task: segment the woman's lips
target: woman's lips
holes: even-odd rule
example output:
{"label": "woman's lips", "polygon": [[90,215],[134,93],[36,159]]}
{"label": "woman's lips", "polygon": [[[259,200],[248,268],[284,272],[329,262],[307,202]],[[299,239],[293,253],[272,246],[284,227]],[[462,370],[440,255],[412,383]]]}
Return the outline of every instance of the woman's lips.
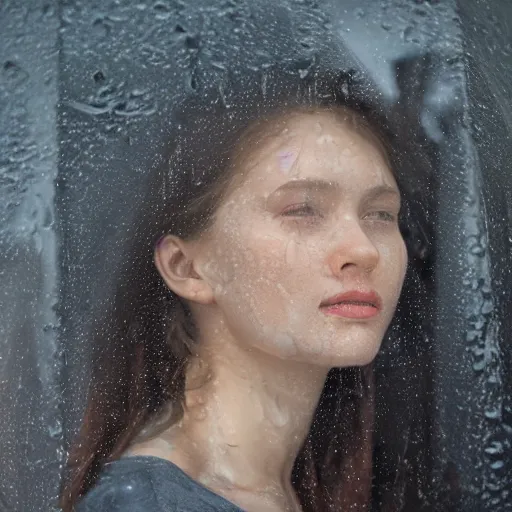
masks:
{"label": "woman's lips", "polygon": [[324,313],[349,318],[360,318],[358,319],[370,318],[378,315],[382,307],[382,300],[377,292],[373,290],[366,291],[358,290],[353,290],[336,295],[322,302],[320,307]]}
{"label": "woman's lips", "polygon": [[329,306],[324,306],[321,308],[324,313],[331,315],[339,316],[347,318],[357,318],[362,319],[374,317],[379,313],[379,309],[374,306],[369,304],[344,302]]}

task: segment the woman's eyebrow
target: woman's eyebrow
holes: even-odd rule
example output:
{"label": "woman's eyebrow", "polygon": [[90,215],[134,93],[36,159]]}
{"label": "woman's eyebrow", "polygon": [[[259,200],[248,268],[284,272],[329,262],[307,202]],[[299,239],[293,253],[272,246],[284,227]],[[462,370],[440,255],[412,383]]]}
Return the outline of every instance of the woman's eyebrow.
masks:
{"label": "woman's eyebrow", "polygon": [[[316,179],[302,179],[300,180],[291,180],[277,188],[274,192],[275,193],[288,190],[310,190],[341,191],[342,187],[339,182]],[[367,189],[364,194],[364,200],[372,200],[387,194],[393,195],[400,197],[399,191],[393,186],[383,184]]]}
{"label": "woman's eyebrow", "polygon": [[394,195],[398,199],[400,199],[400,193],[396,188],[389,185],[378,185],[378,186],[370,188],[364,193],[363,198],[367,201],[371,201],[385,195]]}

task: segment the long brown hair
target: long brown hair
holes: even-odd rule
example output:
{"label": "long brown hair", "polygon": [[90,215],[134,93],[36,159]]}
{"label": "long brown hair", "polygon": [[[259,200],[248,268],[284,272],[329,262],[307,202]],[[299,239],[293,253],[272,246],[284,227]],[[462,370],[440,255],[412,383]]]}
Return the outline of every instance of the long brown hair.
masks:
{"label": "long brown hair", "polygon": [[[104,464],[119,457],[134,440],[154,436],[178,420],[182,413],[187,362],[194,349],[196,330],[191,313],[184,302],[167,288],[153,264],[153,250],[158,238],[169,232],[186,239],[193,239],[211,224],[241,158],[268,133],[263,127],[272,127],[272,120],[301,108],[351,112],[356,120],[353,125],[385,144],[388,158],[394,161],[383,119],[359,100],[357,84],[351,76],[317,68],[309,70],[307,76],[289,65],[230,76],[224,83],[200,86],[179,107],[170,121],[169,146],[163,162],[148,179],[148,192],[131,234],[132,245],[116,274],[117,286],[113,299],[108,299],[104,314],[98,321],[93,342],[92,374],[86,408],[80,431],[69,452],[67,474],[62,488],[60,504],[65,512],[72,512],[76,503],[94,484]],[[329,373],[308,435],[296,460],[291,480],[305,511],[353,510],[360,512],[368,510],[372,480],[372,437],[374,392],[372,366],[334,369]]]}

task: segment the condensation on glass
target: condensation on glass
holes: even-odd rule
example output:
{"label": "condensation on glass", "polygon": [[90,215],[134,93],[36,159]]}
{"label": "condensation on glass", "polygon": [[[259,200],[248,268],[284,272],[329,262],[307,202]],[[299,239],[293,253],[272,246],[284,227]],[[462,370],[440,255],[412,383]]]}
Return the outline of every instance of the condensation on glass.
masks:
{"label": "condensation on glass", "polygon": [[510,33],[512,9],[507,2],[363,0],[209,1],[100,2],[41,0],[25,3],[9,0],[0,4],[0,184],[1,188],[0,269],[2,323],[0,327],[0,509],[7,511],[54,510],[68,445],[79,425],[90,371],[88,344],[95,307],[112,291],[111,269],[115,267],[135,210],[142,200],[146,176],[165,143],[161,135],[172,120],[173,107],[192,93],[201,79],[222,82],[232,68],[264,69],[274,63],[299,59],[305,76],[317,54],[341,70],[354,70],[369,81],[368,98],[385,109],[396,131],[410,146],[410,233],[413,269],[399,320],[389,332],[377,361],[377,407],[374,510],[506,511],[512,509],[510,485],[512,424],[511,346],[512,182],[506,167],[510,159],[512,56]]}

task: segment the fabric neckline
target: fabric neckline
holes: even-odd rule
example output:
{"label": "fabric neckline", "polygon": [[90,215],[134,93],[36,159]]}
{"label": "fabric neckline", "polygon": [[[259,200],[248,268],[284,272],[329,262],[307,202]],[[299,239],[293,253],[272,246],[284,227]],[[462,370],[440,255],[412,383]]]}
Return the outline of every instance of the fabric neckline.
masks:
{"label": "fabric neckline", "polygon": [[105,464],[106,468],[117,463],[123,463],[123,461],[133,461],[147,464],[148,462],[154,465],[164,466],[183,477],[193,485],[217,498],[223,500],[226,504],[236,508],[240,512],[245,512],[243,509],[223,496],[215,492],[190,476],[177,465],[169,460],[164,458],[152,455],[127,455]]}

